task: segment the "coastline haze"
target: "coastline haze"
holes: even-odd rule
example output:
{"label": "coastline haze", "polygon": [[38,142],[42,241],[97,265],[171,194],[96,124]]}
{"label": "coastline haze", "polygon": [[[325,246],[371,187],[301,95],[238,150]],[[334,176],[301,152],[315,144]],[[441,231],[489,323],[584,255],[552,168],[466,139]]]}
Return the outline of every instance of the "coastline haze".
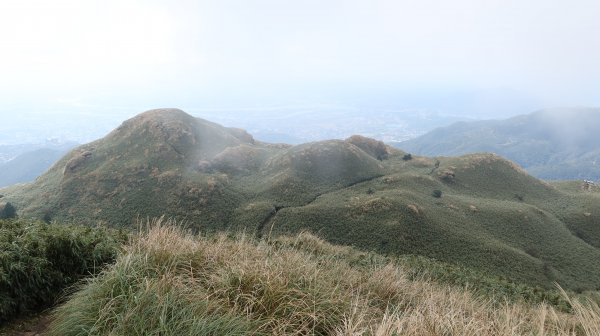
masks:
{"label": "coastline haze", "polygon": [[195,115],[234,126],[257,129],[256,125],[243,119],[251,109],[257,113],[251,114],[259,125],[278,116],[296,123],[303,121],[300,111],[330,116],[375,115],[391,115],[408,123],[410,130],[399,137],[421,134],[427,129],[411,121],[421,115],[439,116],[438,120],[502,118],[555,106],[597,106],[600,100],[594,88],[598,87],[600,48],[594,33],[600,29],[600,23],[596,19],[600,4],[592,1],[549,2],[541,1],[430,1],[307,1],[299,2],[264,0],[248,1],[181,1],[175,5],[166,1],[26,1],[8,0],[0,6],[0,37],[2,41],[0,115],[16,122],[0,126],[5,135],[18,124],[29,123],[29,129],[54,127],[58,131],[45,137],[73,137],[78,141],[88,141],[101,136],[124,120],[145,110],[158,107],[179,107]]}

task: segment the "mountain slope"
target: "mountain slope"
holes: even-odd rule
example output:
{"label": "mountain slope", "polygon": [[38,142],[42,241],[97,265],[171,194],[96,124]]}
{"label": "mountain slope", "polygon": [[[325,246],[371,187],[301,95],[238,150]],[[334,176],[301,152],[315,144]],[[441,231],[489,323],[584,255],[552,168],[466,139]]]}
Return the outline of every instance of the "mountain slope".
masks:
{"label": "mountain slope", "polygon": [[173,109],[160,109],[146,112],[125,122],[106,137],[72,151],[32,184],[2,189],[4,200],[13,203],[21,216],[89,223],[105,222],[113,226],[130,226],[139,217],[167,216],[182,220],[195,230],[244,230],[262,237],[310,230],[331,241],[393,255],[406,254],[422,255],[465,266],[521,282],[549,287],[556,281],[571,289],[597,289],[600,268],[600,190],[569,184],[549,184],[532,177],[516,165],[496,155],[482,154],[451,158],[404,157],[404,152],[389,147],[378,141],[357,136],[344,140],[330,140],[294,146],[258,142],[243,130],[226,128]]}
{"label": "mountain slope", "polygon": [[0,187],[32,181],[47,170],[71,149],[78,145],[76,142],[49,140],[44,143],[36,144],[6,145],[0,145]]}
{"label": "mountain slope", "polygon": [[67,151],[43,148],[24,153],[9,161],[3,164],[0,164],[0,186],[5,186],[32,181],[43,173],[64,155]]}
{"label": "mountain slope", "polygon": [[600,180],[600,143],[597,139],[597,133],[600,128],[600,109],[557,109],[537,112],[504,120],[497,120],[456,123],[450,126],[437,129],[417,138],[396,144],[400,148],[419,155],[440,156],[453,156],[481,152],[493,152],[516,162],[523,166],[530,173],[540,178],[549,179],[583,179]]}

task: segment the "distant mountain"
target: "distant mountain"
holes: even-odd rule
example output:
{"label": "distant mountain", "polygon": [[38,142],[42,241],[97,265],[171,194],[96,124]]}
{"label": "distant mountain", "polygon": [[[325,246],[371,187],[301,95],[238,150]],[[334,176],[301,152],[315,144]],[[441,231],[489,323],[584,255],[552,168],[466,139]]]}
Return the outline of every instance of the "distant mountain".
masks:
{"label": "distant mountain", "polygon": [[540,178],[554,180],[562,180],[566,179],[577,180],[584,179],[600,181],[600,138],[598,134],[600,130],[600,109],[555,109],[541,111],[504,120],[493,120],[469,122],[459,122],[447,127],[438,128],[424,135],[395,145],[409,152],[421,155],[436,156],[453,156],[481,152],[492,152],[517,162],[531,174]]}
{"label": "distant mountain", "polygon": [[43,173],[48,169],[66,153],[66,151],[43,148],[24,153],[9,161],[3,164],[0,164],[0,187],[9,186],[18,183],[30,182]]}
{"label": "distant mountain", "polygon": [[12,144],[8,145],[6,144],[0,145],[0,165],[5,163],[14,159],[20,155],[40,149],[49,149],[59,151],[65,153],[79,144],[73,141],[62,141],[54,139],[50,139],[40,143],[34,143]]}
{"label": "distant mountain", "polygon": [[79,144],[71,141],[46,141],[45,143],[33,144],[7,145],[0,145],[0,187],[9,186],[18,183],[31,182],[47,170],[71,149]]}
{"label": "distant mountain", "polygon": [[329,140],[296,145],[270,144],[257,141],[244,130],[224,127],[174,109],[161,109],[146,112],[126,121],[106,137],[73,150],[33,183],[0,189],[4,201],[13,204],[21,217],[71,221],[90,224],[104,223],[115,227],[129,227],[140,217],[167,216],[184,221],[189,228],[202,231],[243,230],[261,238],[309,230],[333,242],[395,255],[405,254],[420,255],[470,267],[517,281],[548,287],[555,282],[572,289],[597,289],[600,268],[600,189],[575,182],[550,184],[536,179],[511,162],[491,153],[449,158],[406,157],[405,152],[390,147],[379,141],[355,135],[345,140]]}

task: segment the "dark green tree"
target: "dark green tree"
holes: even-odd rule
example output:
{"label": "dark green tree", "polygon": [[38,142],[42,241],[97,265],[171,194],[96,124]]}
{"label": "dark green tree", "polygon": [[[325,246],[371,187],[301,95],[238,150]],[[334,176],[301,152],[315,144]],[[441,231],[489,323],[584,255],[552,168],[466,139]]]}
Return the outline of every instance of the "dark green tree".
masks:
{"label": "dark green tree", "polygon": [[15,218],[16,216],[16,210],[13,205],[9,202],[8,201],[0,211],[0,219],[4,219]]}

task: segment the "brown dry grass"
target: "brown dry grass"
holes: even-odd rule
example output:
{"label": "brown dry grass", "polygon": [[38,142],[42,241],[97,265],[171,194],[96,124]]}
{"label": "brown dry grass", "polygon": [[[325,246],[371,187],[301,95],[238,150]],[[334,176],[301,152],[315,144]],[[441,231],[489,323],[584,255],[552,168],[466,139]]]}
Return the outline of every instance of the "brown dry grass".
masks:
{"label": "brown dry grass", "polygon": [[[573,314],[562,313],[545,304],[535,306],[482,299],[467,290],[441,285],[424,279],[411,281],[396,264],[382,262],[360,265],[351,257],[357,252],[349,247],[334,246],[306,232],[297,236],[258,242],[242,234],[234,239],[224,235],[208,238],[189,235],[172,225],[157,221],[129,245],[113,267],[87,285],[59,310],[52,328],[54,335],[77,335],[92,331],[98,334],[204,334],[198,326],[217,315],[228,322],[212,329],[211,334],[219,334],[239,321],[239,334],[304,335],[507,335],[600,335],[600,308],[595,304],[572,301]],[[176,304],[178,314],[160,315]],[[76,324],[80,333],[65,333]],[[162,320],[155,321],[158,314]]]}

